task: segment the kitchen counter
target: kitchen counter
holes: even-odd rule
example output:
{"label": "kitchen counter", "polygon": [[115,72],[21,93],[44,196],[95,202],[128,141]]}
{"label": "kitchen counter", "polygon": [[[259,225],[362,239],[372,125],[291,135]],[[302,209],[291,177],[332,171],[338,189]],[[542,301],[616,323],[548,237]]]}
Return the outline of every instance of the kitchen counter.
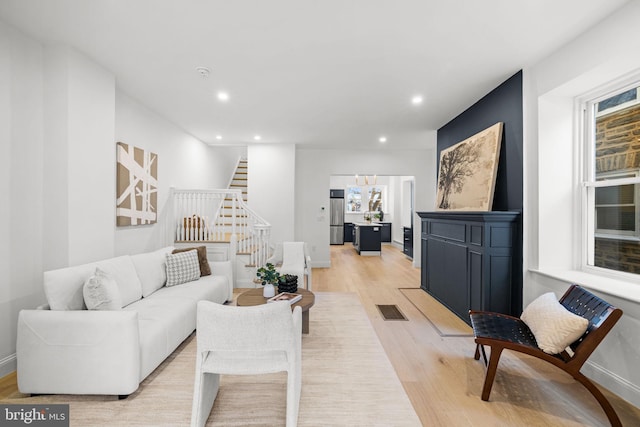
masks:
{"label": "kitchen counter", "polygon": [[379,223],[354,223],[354,246],[359,255],[364,256],[377,256],[381,255],[381,245],[382,225]]}

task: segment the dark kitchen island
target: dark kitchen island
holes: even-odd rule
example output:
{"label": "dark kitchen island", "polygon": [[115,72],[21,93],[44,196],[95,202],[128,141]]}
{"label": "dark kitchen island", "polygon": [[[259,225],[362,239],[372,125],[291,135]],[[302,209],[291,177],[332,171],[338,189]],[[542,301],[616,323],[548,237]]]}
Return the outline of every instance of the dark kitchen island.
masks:
{"label": "dark kitchen island", "polygon": [[382,226],[377,223],[354,223],[354,246],[359,255],[364,256],[381,256],[381,246]]}

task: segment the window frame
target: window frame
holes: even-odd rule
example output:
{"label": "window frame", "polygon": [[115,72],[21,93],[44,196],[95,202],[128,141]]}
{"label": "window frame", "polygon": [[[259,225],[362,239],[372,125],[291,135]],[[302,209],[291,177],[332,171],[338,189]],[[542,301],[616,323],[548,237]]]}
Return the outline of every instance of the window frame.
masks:
{"label": "window frame", "polygon": [[[638,170],[630,169],[608,172],[596,179],[596,150],[595,145],[596,121],[598,117],[614,113],[618,111],[640,103],[640,75],[636,75],[623,81],[614,82],[601,88],[576,99],[578,117],[578,145],[577,152],[580,153],[579,177],[582,189],[579,197],[580,219],[581,270],[587,272],[636,282],[640,283],[640,274],[631,273],[602,267],[595,266],[595,238],[601,238],[640,241],[640,213],[636,209],[636,230],[635,235],[613,233],[609,232],[601,233],[596,230],[596,215],[595,192],[596,188],[635,184],[635,204],[640,207],[640,174]],[[606,110],[598,112],[596,106],[600,102],[634,88],[638,90],[637,96],[635,100],[617,105]],[[636,176],[615,178],[609,176],[634,174]]]}

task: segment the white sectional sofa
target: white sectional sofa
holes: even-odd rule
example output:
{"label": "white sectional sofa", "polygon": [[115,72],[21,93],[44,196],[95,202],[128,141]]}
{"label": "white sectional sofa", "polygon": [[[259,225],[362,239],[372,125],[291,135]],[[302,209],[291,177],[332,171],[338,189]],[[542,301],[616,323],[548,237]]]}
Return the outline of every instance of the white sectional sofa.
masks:
{"label": "white sectional sofa", "polygon": [[[233,299],[233,269],[230,262],[210,262],[212,274],[187,283],[166,287],[166,256],[174,248],[168,247],[154,252],[128,256],[122,256],[93,263],[44,272],[44,287],[48,304],[33,310],[23,310],[19,313],[17,336],[17,366],[18,388],[24,394],[105,394],[125,396],[135,391],[141,382],[195,330],[197,301],[204,300],[222,303]],[[83,296],[84,282],[96,271],[97,267],[115,279],[122,301],[122,308],[111,310],[87,310]]]}

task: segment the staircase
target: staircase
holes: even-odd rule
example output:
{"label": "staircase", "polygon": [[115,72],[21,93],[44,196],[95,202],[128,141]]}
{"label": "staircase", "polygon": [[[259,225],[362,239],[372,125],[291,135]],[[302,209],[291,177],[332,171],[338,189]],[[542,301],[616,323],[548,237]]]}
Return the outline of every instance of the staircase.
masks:
{"label": "staircase", "polygon": [[242,194],[242,198],[245,203],[247,202],[248,176],[248,160],[240,158],[238,162],[236,168],[235,172],[233,176],[229,185],[229,189],[235,189],[240,190]]}
{"label": "staircase", "polygon": [[176,227],[171,240],[176,247],[192,246],[196,243],[207,247],[208,258],[213,261],[231,260],[234,265],[235,279],[234,287],[254,287],[255,270],[265,264],[270,252],[269,240],[271,225],[250,209],[246,203],[247,197],[247,176],[248,168],[246,159],[239,159],[236,169],[227,189],[211,190],[184,190],[172,189],[170,200],[173,206],[173,222]]}

